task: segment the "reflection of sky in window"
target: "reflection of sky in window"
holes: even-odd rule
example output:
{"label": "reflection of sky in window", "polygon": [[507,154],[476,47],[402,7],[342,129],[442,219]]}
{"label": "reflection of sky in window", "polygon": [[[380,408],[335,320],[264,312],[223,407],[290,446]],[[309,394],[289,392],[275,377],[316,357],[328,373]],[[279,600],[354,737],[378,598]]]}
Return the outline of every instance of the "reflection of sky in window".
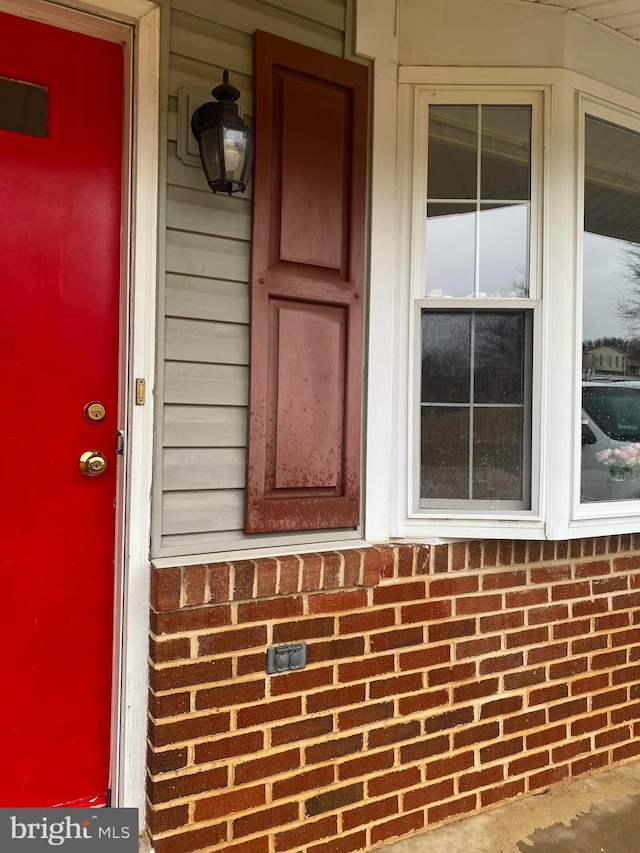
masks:
{"label": "reflection of sky in window", "polygon": [[583,340],[605,337],[620,337],[625,338],[633,336],[622,326],[616,309],[620,300],[624,301],[633,291],[633,283],[627,278],[628,272],[626,252],[629,242],[586,232],[584,236],[583,296]]}
{"label": "reflection of sky in window", "polygon": [[[479,235],[479,295],[527,297],[528,263],[528,205],[497,205],[493,207],[483,204],[480,214]],[[466,297],[474,294],[475,268],[475,211],[437,216],[439,205],[431,203],[428,208],[426,243],[426,294],[432,296]]]}

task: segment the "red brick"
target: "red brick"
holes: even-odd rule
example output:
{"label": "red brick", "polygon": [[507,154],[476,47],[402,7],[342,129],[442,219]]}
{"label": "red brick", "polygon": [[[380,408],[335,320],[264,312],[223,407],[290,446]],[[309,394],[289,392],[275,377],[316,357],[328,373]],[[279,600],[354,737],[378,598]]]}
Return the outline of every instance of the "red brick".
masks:
{"label": "red brick", "polygon": [[429,625],[428,630],[428,635],[430,643],[461,637],[475,636],[476,632],[476,619],[465,619],[463,620],[451,620],[453,621]]}
{"label": "red brick", "polygon": [[594,716],[588,717],[574,721],[571,725],[571,735],[575,737],[602,729],[606,728],[608,723],[607,718],[607,714],[603,713]]}
{"label": "red brick", "polygon": [[298,771],[294,774],[281,780],[277,780],[272,783],[272,795],[274,800],[298,796],[303,793],[317,790],[333,783],[335,779],[334,766],[327,765],[303,771]]}
{"label": "red brick", "polygon": [[263,625],[250,628],[220,631],[211,634],[203,635],[198,638],[198,654],[202,656],[217,655],[229,652],[236,652],[247,649],[251,649],[261,646],[266,646],[267,640],[267,630]]}
{"label": "red brick", "polygon": [[300,767],[300,749],[292,749],[284,752],[271,754],[265,757],[255,759],[236,765],[234,771],[234,780],[236,785],[248,783],[278,775],[286,771],[294,770]]}
{"label": "red brick", "polygon": [[191,643],[189,638],[170,639],[165,641],[154,640],[153,637],[150,641],[150,656],[153,662],[164,663],[184,659],[188,659],[190,656]]}
{"label": "red brick", "polygon": [[411,693],[418,691],[422,689],[422,673],[415,672],[391,678],[381,679],[377,681],[372,681],[369,686],[370,699],[376,699],[383,698],[389,696]]}
{"label": "red brick", "polygon": [[[361,557],[360,552],[345,552],[339,555],[343,562],[343,566],[344,588],[356,586],[360,583],[361,569]],[[346,555],[350,555],[349,559]]]}
{"label": "red brick", "polygon": [[551,597],[552,601],[564,601],[579,598],[584,598],[590,594],[590,584],[586,581],[577,582],[562,584],[552,587],[551,592]]}
{"label": "red brick", "polygon": [[[305,555],[302,565],[301,574],[301,579],[299,585],[300,592],[305,592],[317,591],[323,588],[322,575],[322,561],[319,555]],[[307,560],[306,556],[318,557],[318,559]],[[279,592],[282,593],[282,587],[280,584]]]}
{"label": "red brick", "polygon": [[555,644],[549,644],[536,648],[532,649],[527,652],[527,665],[534,665],[566,657],[568,653],[568,645],[565,643],[557,643]]}
{"label": "red brick", "polygon": [[451,567],[452,571],[462,571],[466,569],[467,555],[467,548],[466,543],[453,543],[450,545],[451,563]]}
{"label": "red brick", "polygon": [[252,674],[263,674],[265,670],[265,655],[264,650],[259,653],[243,655],[238,655],[236,659],[237,674],[239,677]]}
{"label": "red brick", "polygon": [[568,607],[564,604],[556,604],[543,607],[533,608],[528,612],[528,625],[548,624],[568,618]]}
{"label": "red brick", "polygon": [[175,609],[180,606],[181,576],[179,568],[172,568],[158,569],[152,566],[151,577],[151,606],[157,611],[166,611]]}
{"label": "red brick", "polygon": [[403,836],[413,832],[423,829],[425,825],[424,814],[420,811],[407,814],[393,820],[388,820],[376,825],[371,828],[371,840],[374,845],[391,838]]}
{"label": "red brick", "polygon": [[430,581],[429,588],[429,598],[443,597],[446,598],[477,592],[479,591],[479,580],[477,576],[470,574],[466,575],[452,576],[444,578],[435,578]]}
{"label": "red brick", "polygon": [[627,688],[621,687],[616,689],[597,694],[591,697],[591,706],[593,710],[597,710],[608,707],[625,704],[628,700]]}
{"label": "red brick", "polygon": [[452,611],[452,602],[449,600],[436,600],[434,601],[421,601],[420,603],[402,607],[401,610],[401,623],[404,625],[421,622],[428,622],[450,618]]}
{"label": "red brick", "polygon": [[[283,556],[278,559],[280,566],[280,571],[277,592],[281,595],[290,595],[299,591],[299,580],[301,572],[301,560],[296,556]],[[309,575],[312,570],[313,560],[308,560],[309,571]],[[316,561],[317,570],[320,570],[320,560],[319,557]]]}
{"label": "red brick", "polygon": [[205,792],[212,789],[221,788],[227,785],[227,767],[220,767],[209,770],[181,775],[174,775],[168,779],[150,783],[148,790],[148,796],[151,803],[156,804]]}
{"label": "red brick", "polygon": [[433,566],[434,573],[439,574],[448,572],[449,560],[449,549],[447,545],[439,545],[434,547],[433,548]]}
{"label": "red brick", "polygon": [[586,619],[582,620],[562,623],[553,626],[553,635],[555,640],[582,636],[589,633],[591,629],[590,621]]}
{"label": "red brick", "polygon": [[625,707],[617,709],[611,711],[611,721],[613,725],[617,725],[621,723],[633,720],[634,721],[640,719],[640,704],[636,703],[635,704],[627,705]]}
{"label": "red brick", "polygon": [[486,613],[491,613],[502,609],[502,596],[499,594],[487,594],[483,595],[462,597],[456,599],[456,615],[466,615]]}
{"label": "red brick", "polygon": [[153,719],[158,720],[164,717],[175,716],[190,712],[190,692],[172,693],[162,696],[158,696],[149,690],[149,714]]}
{"label": "red brick", "polygon": [[342,825],[344,829],[348,831],[359,826],[364,826],[389,817],[398,813],[399,807],[397,796],[393,796],[383,800],[378,800],[369,804],[352,809],[344,811],[342,815]]}
{"label": "red brick", "polygon": [[592,580],[592,595],[605,595],[623,590],[627,590],[629,587],[629,578],[625,575],[618,575],[602,579]]}
{"label": "red brick", "polygon": [[375,749],[389,744],[396,743],[417,738],[420,734],[421,726],[419,720],[413,720],[405,722],[399,723],[389,726],[370,730],[368,734],[368,745],[370,749]]}
{"label": "red brick", "polygon": [[577,679],[571,683],[571,696],[577,696],[587,694],[591,694],[609,687],[609,675],[606,673],[599,673],[601,674],[591,676],[581,679]]}
{"label": "red brick", "polygon": [[587,697],[575,700],[557,705],[550,706],[548,710],[549,722],[554,722],[574,716],[579,716],[587,712]]}
{"label": "red brick", "polygon": [[433,669],[428,672],[428,681],[429,687],[450,684],[474,678],[476,674],[476,666],[475,662],[469,661],[469,662],[458,664],[448,667]]}
{"label": "red brick", "polygon": [[539,668],[506,674],[504,677],[504,684],[505,690],[510,690],[519,689],[533,685],[542,682],[546,680],[546,676],[544,667],[537,667]]}
{"label": "red brick", "polygon": [[495,572],[487,573],[482,576],[482,589],[486,591],[512,588],[524,585],[527,581],[526,576],[526,572],[522,571],[512,571],[506,572]]}
{"label": "red brick", "polygon": [[422,627],[412,627],[410,628],[382,632],[372,635],[370,641],[370,646],[373,653],[422,644],[424,639]]}
{"label": "red brick", "polygon": [[504,777],[504,768],[501,766],[494,766],[469,773],[465,775],[461,775],[459,779],[459,792],[463,793],[480,788],[491,786],[503,781]]}
{"label": "red brick", "polygon": [[422,760],[446,753],[450,752],[450,739],[448,733],[434,737],[424,739],[418,742],[405,745],[400,749],[400,760],[402,764],[406,764]]}
{"label": "red brick", "polygon": [[467,547],[468,551],[468,565],[469,569],[479,569],[482,565],[482,546],[481,542],[470,542]]}
{"label": "red brick", "polygon": [[298,803],[290,802],[260,810],[255,810],[251,813],[235,819],[232,824],[233,830],[233,838],[236,839],[262,831],[268,830],[297,820],[299,815]]}
{"label": "red brick", "polygon": [[319,844],[308,848],[307,853],[353,853],[362,850],[366,847],[366,831],[362,830],[350,835],[342,835],[326,843]]}
{"label": "red brick", "polygon": [[549,751],[543,751],[538,753],[526,753],[520,758],[509,763],[508,768],[508,776],[516,776],[530,773],[531,771],[546,767],[549,763]]}
{"label": "red brick", "polygon": [[613,559],[613,570],[620,572],[636,572],[640,566],[640,559],[637,555],[624,557]]}
{"label": "red brick", "polygon": [[572,655],[578,655],[587,653],[607,647],[607,636],[587,636],[573,641],[571,645],[571,651]]}
{"label": "red brick", "polygon": [[362,801],[364,797],[364,782],[359,782],[350,785],[332,789],[305,800],[305,812],[306,816],[312,816],[341,809],[345,806]]}
{"label": "red brick", "polygon": [[267,722],[294,717],[301,715],[302,709],[301,697],[292,697],[283,700],[260,703],[251,707],[240,709],[237,714],[237,723],[239,728],[244,728],[259,725]]}
{"label": "red brick", "polygon": [[548,603],[548,589],[543,587],[529,589],[506,593],[505,598],[505,606],[510,609],[529,607]]}
{"label": "red brick", "polygon": [[450,661],[451,657],[451,646],[447,644],[445,645],[435,646],[431,645],[412,651],[401,653],[399,656],[400,669],[403,671],[414,669],[423,669]]}
{"label": "red brick", "polygon": [[448,779],[429,785],[424,785],[414,790],[408,791],[403,795],[403,809],[410,811],[421,807],[452,798],[454,795],[454,784],[452,779]]}
{"label": "red brick", "polygon": [[577,760],[571,764],[571,774],[573,777],[607,766],[608,762],[608,757],[606,752],[593,754],[581,759]]}
{"label": "red brick", "polygon": [[[201,829],[174,834],[164,838],[154,839],[154,853],[192,853],[226,841],[227,837],[227,831],[226,822]],[[256,845],[255,853],[260,849]],[[263,847],[261,853],[267,849]],[[225,849],[230,852],[230,847]]]}
{"label": "red brick", "polygon": [[474,794],[465,797],[456,799],[443,804],[432,807],[428,809],[428,824],[440,822],[452,817],[468,813],[474,811],[476,807],[476,795]]}
{"label": "red brick", "polygon": [[549,636],[548,628],[545,626],[509,633],[506,638],[506,645],[508,649],[522,647],[530,645],[539,644],[548,642]]}
{"label": "red brick", "polygon": [[359,574],[350,577],[350,583],[341,583],[342,560],[341,555],[336,552],[319,555],[305,555],[303,558],[305,568],[312,567],[315,569],[314,558],[318,558],[318,562],[322,565],[323,575],[323,580],[322,585],[325,590],[357,585],[359,578]]}
{"label": "red brick", "polygon": [[499,682],[497,678],[490,678],[454,687],[453,696],[454,704],[472,701],[476,699],[496,694],[498,691],[498,686]]}
{"label": "red brick", "polygon": [[439,758],[431,761],[426,764],[426,776],[427,780],[432,780],[455,775],[474,766],[474,753],[470,749],[469,751],[455,754],[449,757]]}
{"label": "red brick", "polygon": [[606,612],[608,608],[607,600],[604,597],[599,599],[592,599],[575,601],[572,605],[572,616],[575,618],[580,617],[591,616],[600,613]]}
{"label": "red brick", "polygon": [[567,729],[565,725],[559,725],[552,727],[548,727],[536,732],[527,735],[525,740],[527,749],[537,749],[544,746],[559,742],[565,739],[567,734]]}
{"label": "red brick", "polygon": [[365,645],[363,637],[348,637],[346,638],[339,638],[318,642],[310,643],[308,648],[307,659],[316,663],[327,661],[334,662],[338,660],[364,656]]}
{"label": "red brick", "polygon": [[298,671],[290,671],[273,676],[271,680],[271,694],[275,697],[293,693],[305,693],[311,689],[329,686],[333,681],[333,666],[328,666]]}
{"label": "red brick", "polygon": [[366,685],[363,683],[340,688],[336,688],[316,693],[311,693],[307,695],[307,713],[314,713],[347,706],[360,704],[365,701],[366,689]]}
{"label": "red brick", "polygon": [[378,704],[369,703],[361,707],[341,712],[338,715],[338,728],[341,732],[351,728],[368,726],[374,722],[393,718],[393,702],[377,703]]}
{"label": "red brick", "polygon": [[285,597],[246,602],[238,605],[238,623],[254,622],[265,623],[271,620],[280,620],[294,618],[303,614],[303,598],[299,596]]}
{"label": "red brick", "polygon": [[502,638],[498,635],[487,637],[481,637],[473,640],[458,642],[456,645],[456,659],[461,660],[472,657],[477,657],[491,653],[500,650],[502,645]]}
{"label": "red brick", "polygon": [[342,781],[351,778],[373,774],[385,769],[391,768],[394,763],[394,751],[391,749],[383,752],[369,752],[357,757],[341,763],[337,767],[338,780]]}
{"label": "red brick", "polygon": [[310,595],[308,601],[309,612],[312,614],[321,613],[332,613],[349,612],[357,609],[364,608],[367,604],[367,593],[365,589],[357,589],[355,590],[321,593],[314,595]]}
{"label": "red brick", "polygon": [[488,658],[480,662],[480,675],[503,672],[520,668],[523,664],[523,653],[519,652],[506,655],[496,656],[492,658]]}
{"label": "red brick", "polygon": [[428,691],[424,690],[412,695],[399,698],[398,707],[400,714],[404,716],[428,710],[449,704],[449,694],[447,688]]}
{"label": "red brick", "polygon": [[328,739],[324,742],[306,747],[305,752],[305,758],[307,765],[324,762],[333,761],[337,758],[346,756],[357,755],[362,751],[363,745],[363,734],[349,735],[351,736],[335,739]]}
{"label": "red brick", "polygon": [[510,714],[516,713],[522,709],[523,700],[521,696],[511,696],[484,703],[481,708],[480,719],[485,719],[493,717],[504,717]]}
{"label": "red brick", "polygon": [[511,781],[503,785],[491,788],[480,792],[481,804],[482,807],[488,807],[512,798],[524,793],[525,783],[523,779]]}
{"label": "red brick", "polygon": [[425,733],[430,734],[447,731],[457,726],[473,722],[474,718],[474,710],[472,706],[457,708],[438,715],[426,718],[424,724]]}
{"label": "red brick", "polygon": [[513,540],[508,540],[498,542],[498,561],[500,565],[511,565],[513,560]]}
{"label": "red brick", "polygon": [[611,636],[611,647],[628,646],[632,645],[637,646],[640,644],[640,629],[634,628],[625,631],[621,631],[616,633]]}
{"label": "red brick", "polygon": [[360,634],[370,632],[395,625],[395,612],[393,608],[385,608],[374,610],[365,610],[348,615],[339,617],[339,626],[341,635],[353,633]]}
{"label": "red brick", "polygon": [[[364,549],[363,554],[362,585],[365,587],[374,587],[379,584],[382,576],[383,570],[388,569],[392,574],[394,562],[393,550],[389,548],[375,548]],[[392,576],[385,573],[384,577]]]}
{"label": "red brick", "polygon": [[149,774],[153,776],[177,770],[187,766],[188,754],[187,747],[183,747],[179,749],[157,752],[147,746],[147,769]]}
{"label": "red brick", "polygon": [[605,731],[598,733],[595,737],[595,745],[596,749],[601,749],[630,739],[631,735],[631,731],[629,726],[623,726],[613,729],[610,728]]}
{"label": "red brick", "polygon": [[619,747],[612,750],[613,762],[619,762],[640,756],[640,741],[636,741]]}
{"label": "red brick", "polygon": [[500,732],[498,722],[489,722],[482,724],[466,728],[454,734],[454,749],[458,749],[467,746],[498,738]]}
{"label": "red brick", "polygon": [[332,637],[335,633],[334,617],[302,619],[275,624],[273,627],[273,643],[282,643],[298,641],[308,641],[317,638]]}
{"label": "red brick", "polygon": [[552,759],[554,764],[560,764],[571,760],[577,756],[591,751],[591,738],[586,738],[580,741],[573,741],[552,749]]}
{"label": "red brick", "polygon": [[212,682],[230,678],[232,674],[231,659],[191,663],[185,663],[178,666],[167,667],[160,669],[152,669],[149,678],[149,687],[156,692]]}
{"label": "red brick", "polygon": [[237,682],[223,686],[197,691],[195,707],[198,710],[213,708],[221,709],[225,707],[246,704],[252,704],[265,698],[265,679],[259,681],[249,682]]}
{"label": "red brick", "polygon": [[534,711],[530,711],[504,720],[503,729],[505,735],[511,734],[539,727],[545,724],[545,711],[541,709]]}
{"label": "red brick", "polygon": [[598,560],[586,562],[578,563],[575,568],[575,576],[578,578],[590,578],[610,574],[611,568],[609,561],[603,560]]}
{"label": "red brick", "polygon": [[275,849],[277,853],[291,849],[300,850],[302,846],[312,842],[320,840],[324,838],[336,836],[338,832],[336,816],[328,816],[318,821],[306,822],[300,826],[293,829],[275,834]]}
{"label": "red brick", "polygon": [[257,564],[256,591],[257,598],[269,598],[275,596],[277,592],[277,561],[272,558],[262,558],[256,561]]}
{"label": "red brick", "polygon": [[266,788],[263,784],[251,787],[235,789],[208,798],[195,800],[194,822],[206,821],[218,818],[225,818],[237,812],[253,809],[266,804]]}
{"label": "red brick", "polygon": [[290,743],[299,742],[320,737],[331,733],[333,729],[333,717],[329,715],[324,717],[309,717],[299,722],[290,723],[279,727],[273,728],[271,732],[271,746],[277,746]]}
{"label": "red brick", "polygon": [[156,613],[152,611],[150,615],[150,628],[152,633],[157,635],[181,633],[190,631],[206,630],[231,625],[231,608],[227,606],[207,606],[200,608],[192,608],[180,611],[173,611],[165,613]]}
{"label": "red brick", "polygon": [[492,633],[498,631],[504,631],[522,627],[524,624],[524,612],[520,610],[514,610],[480,618],[480,631],[483,633]]}
{"label": "red brick", "polygon": [[411,581],[413,582],[391,584],[379,587],[373,591],[373,605],[379,605],[412,601],[418,601],[424,599],[426,587],[424,581]]}
{"label": "red brick", "polygon": [[483,566],[488,567],[495,567],[498,563],[498,542],[488,540],[483,542]]}
{"label": "red brick", "polygon": [[530,791],[538,790],[543,788],[547,788],[560,782],[569,776],[569,771],[568,767],[554,767],[532,775],[528,778],[528,786]]}
{"label": "red brick", "polygon": [[624,665],[627,661],[626,651],[623,649],[619,649],[609,652],[593,656],[591,663],[591,670],[604,669],[610,669]]}
{"label": "red brick", "polygon": [[189,816],[189,808],[188,804],[182,805],[164,809],[150,809],[148,815],[148,828],[151,834],[155,835],[179,828],[187,824]]}
{"label": "red brick", "polygon": [[367,792],[369,797],[375,797],[382,796],[397,791],[416,786],[420,781],[420,769],[417,767],[411,767],[388,773],[381,774],[368,780],[367,785]]}
{"label": "red brick", "polygon": [[637,608],[640,607],[640,591],[635,592],[623,595],[614,595],[612,598],[612,605],[613,609]]}
{"label": "red brick", "polygon": [[184,602],[186,606],[201,605],[205,602],[206,582],[207,569],[205,565],[199,565],[197,566],[187,566],[182,569],[184,597]]}
{"label": "red brick", "polygon": [[338,669],[339,679],[342,682],[347,682],[363,680],[367,680],[381,675],[392,674],[394,671],[394,659],[393,655],[386,655],[384,656],[376,656],[362,660],[339,665]]}
{"label": "red brick", "polygon": [[558,565],[556,566],[545,566],[531,569],[531,582],[534,584],[550,584],[571,579],[571,565]]}
{"label": "red brick", "polygon": [[625,628],[629,626],[630,622],[630,614],[626,612],[618,612],[595,618],[595,632],[605,632],[621,628]]}
{"label": "red brick", "polygon": [[612,675],[613,685],[621,685],[640,680],[640,665],[634,665],[615,670]]}
{"label": "red brick", "polygon": [[195,764],[201,764],[211,762],[219,762],[229,758],[248,755],[261,751],[264,746],[264,734],[261,730],[239,735],[235,735],[195,745]]}
{"label": "red brick", "polygon": [[569,688],[567,683],[556,683],[551,685],[529,691],[528,704],[530,707],[541,704],[547,704],[568,697],[569,693]]}
{"label": "red brick", "polygon": [[193,739],[205,737],[228,731],[230,726],[230,715],[226,713],[201,716],[164,724],[158,724],[150,728],[149,738],[153,746],[159,747]]}
{"label": "red brick", "polygon": [[480,752],[480,761],[484,764],[489,764],[493,761],[497,761],[510,755],[515,755],[524,749],[524,742],[523,738],[519,737],[511,740],[504,740],[493,743],[488,746],[483,746]]}
{"label": "red brick", "polygon": [[587,671],[588,667],[588,662],[586,658],[576,658],[574,659],[552,663],[549,668],[549,679],[563,678],[567,678]]}

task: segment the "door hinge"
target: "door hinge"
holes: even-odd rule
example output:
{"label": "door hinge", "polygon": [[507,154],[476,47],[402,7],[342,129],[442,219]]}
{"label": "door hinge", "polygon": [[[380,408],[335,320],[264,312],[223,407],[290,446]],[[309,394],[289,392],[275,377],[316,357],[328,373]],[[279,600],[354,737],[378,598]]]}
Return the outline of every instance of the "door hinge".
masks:
{"label": "door hinge", "polygon": [[124,430],[119,429],[116,433],[117,440],[116,449],[116,455],[124,455],[125,449],[125,434]]}

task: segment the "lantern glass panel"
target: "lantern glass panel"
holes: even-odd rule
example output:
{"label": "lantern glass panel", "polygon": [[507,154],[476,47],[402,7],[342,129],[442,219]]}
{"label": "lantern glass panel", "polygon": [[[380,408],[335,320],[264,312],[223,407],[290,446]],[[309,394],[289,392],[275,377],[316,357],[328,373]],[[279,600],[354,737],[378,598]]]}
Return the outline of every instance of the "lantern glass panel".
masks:
{"label": "lantern glass panel", "polygon": [[229,181],[240,181],[243,174],[247,151],[247,146],[246,133],[244,129],[235,129],[222,126],[223,139],[224,161],[224,180]]}
{"label": "lantern glass panel", "polygon": [[220,150],[218,128],[217,126],[201,129],[199,141],[201,159],[206,176],[209,183],[219,182],[221,178]]}

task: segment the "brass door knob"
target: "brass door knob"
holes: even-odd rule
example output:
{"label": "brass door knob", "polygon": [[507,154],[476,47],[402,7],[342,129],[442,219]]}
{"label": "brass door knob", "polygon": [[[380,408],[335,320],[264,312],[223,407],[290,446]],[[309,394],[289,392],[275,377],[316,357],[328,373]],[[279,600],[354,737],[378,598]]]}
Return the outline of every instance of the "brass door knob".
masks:
{"label": "brass door knob", "polygon": [[79,463],[80,470],[85,476],[94,477],[99,476],[104,473],[107,467],[107,461],[103,454],[99,451],[93,450],[88,450],[83,453],[80,458]]}

